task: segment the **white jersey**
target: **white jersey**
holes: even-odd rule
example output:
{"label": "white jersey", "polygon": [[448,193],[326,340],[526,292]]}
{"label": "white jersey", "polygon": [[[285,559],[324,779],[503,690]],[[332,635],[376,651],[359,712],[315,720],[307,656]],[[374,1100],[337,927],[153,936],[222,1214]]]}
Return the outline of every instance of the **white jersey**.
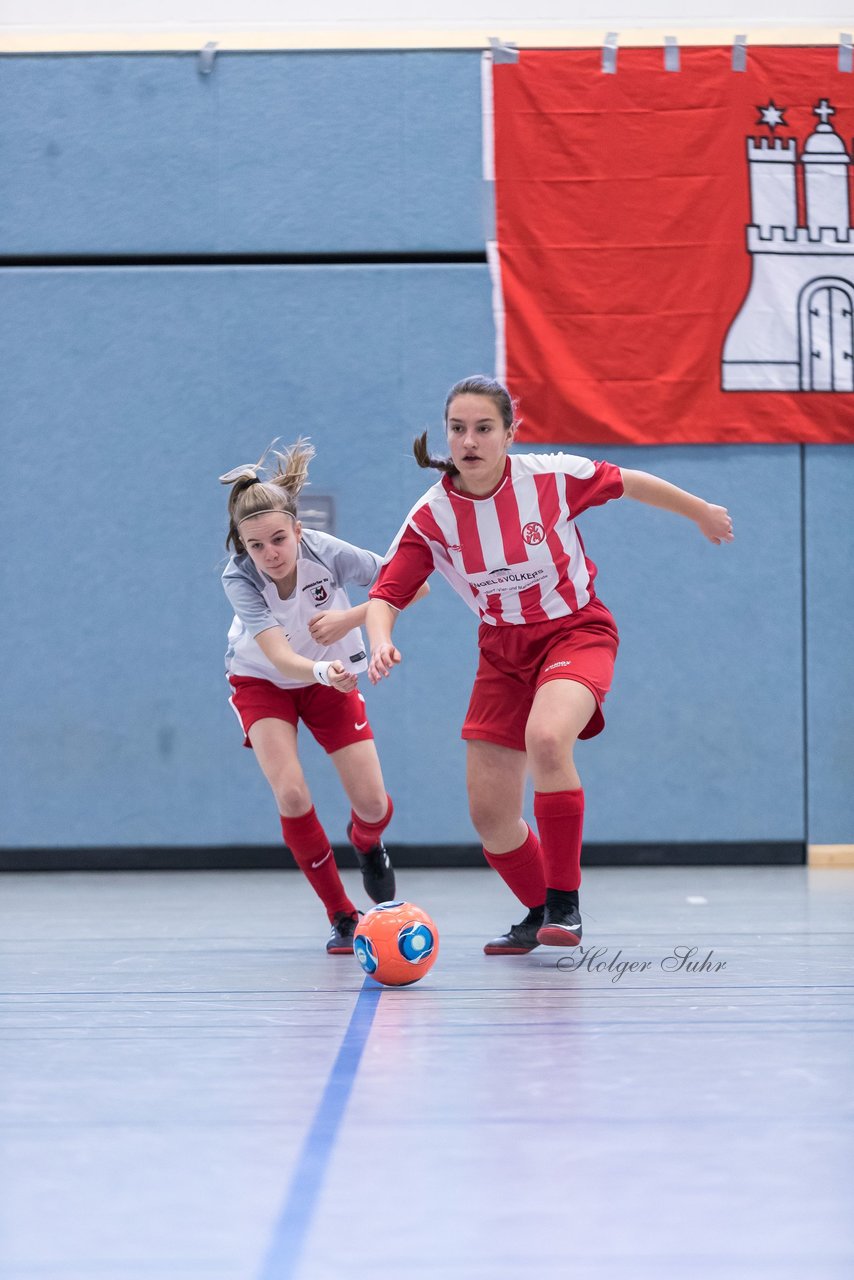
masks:
{"label": "white jersey", "polygon": [[623,495],[621,469],[609,463],[561,453],[550,455],[509,455],[501,481],[490,494],[479,496],[458,491],[446,474],[412,508],[388,553],[372,596],[403,609],[432,571],[438,570],[485,624],[514,625],[547,621],[580,611],[594,596],[595,565],[587,559],[574,520],[583,510]]}
{"label": "white jersey", "polygon": [[349,609],[352,605],[343,584],[352,583],[367,587],[375,580],[381,560],[378,555],[318,531],[304,530],[299,546],[296,587],[288,598],[280,599],[276,584],[256,567],[248,553],[232,556],[222,576],[223,586],[235,613],[228,635],[228,647],[225,661],[227,674],[265,679],[283,688],[305,687],[306,682],[286,679],[266,657],[255,639],[258,634],[275,626],[281,626],[295,652],[312,661],[338,659],[351,673],[366,671],[367,657],[361,629],[355,628],[332,646],[321,646],[311,636],[308,623],[320,611]]}

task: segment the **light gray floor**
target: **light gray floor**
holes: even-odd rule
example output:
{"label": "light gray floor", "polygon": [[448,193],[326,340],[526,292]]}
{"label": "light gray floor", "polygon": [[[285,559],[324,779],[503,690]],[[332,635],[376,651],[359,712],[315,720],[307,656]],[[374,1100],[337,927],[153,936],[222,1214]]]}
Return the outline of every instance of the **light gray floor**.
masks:
{"label": "light gray floor", "polygon": [[[400,874],[401,894],[432,912],[441,933],[440,959],[421,984],[375,995],[354,960],[325,955],[326,919],[295,872],[6,875],[0,879],[4,1008],[0,1121],[3,1142],[0,1272],[4,1280],[334,1280],[345,1276],[513,1280],[533,1275],[608,1280],[845,1280],[854,1275],[854,1043],[852,1033],[854,872],[771,869],[591,870],[583,890],[586,960],[648,963],[640,973],[558,968],[563,951],[543,948],[521,959],[483,957],[482,941],[523,914],[489,871],[425,871]],[[665,963],[679,946],[725,968],[669,972]]]}

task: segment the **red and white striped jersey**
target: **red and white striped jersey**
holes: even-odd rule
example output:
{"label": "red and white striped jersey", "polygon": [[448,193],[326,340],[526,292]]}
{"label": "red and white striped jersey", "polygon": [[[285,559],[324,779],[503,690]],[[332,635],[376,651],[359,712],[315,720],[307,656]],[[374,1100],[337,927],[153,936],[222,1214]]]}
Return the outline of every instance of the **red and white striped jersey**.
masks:
{"label": "red and white striped jersey", "polygon": [[384,600],[398,609],[406,606],[433,570],[438,570],[485,624],[514,625],[545,621],[577,612],[594,597],[595,565],[587,559],[574,521],[584,510],[623,495],[621,469],[609,463],[560,453],[509,455],[501,481],[489,495],[477,496],[458,491],[446,475],[414,505],[388,552],[370,596]]}

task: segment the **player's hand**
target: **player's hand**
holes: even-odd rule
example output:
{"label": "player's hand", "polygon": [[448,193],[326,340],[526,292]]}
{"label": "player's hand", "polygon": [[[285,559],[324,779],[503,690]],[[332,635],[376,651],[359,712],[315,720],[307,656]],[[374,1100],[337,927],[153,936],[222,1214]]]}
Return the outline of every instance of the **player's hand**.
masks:
{"label": "player's hand", "polygon": [[357,687],[357,676],[346,670],[340,661],[336,660],[329,663],[328,673],[329,685],[341,693],[348,693]]}
{"label": "player's hand", "polygon": [[327,647],[345,637],[351,629],[346,612],[341,610],[330,610],[316,613],[311,619],[308,628],[313,640],[322,646]]}
{"label": "player's hand", "polygon": [[402,656],[399,650],[390,642],[382,642],[373,648],[368,668],[368,676],[371,684],[377,684],[380,679],[388,677],[393,667],[401,662]]}
{"label": "player's hand", "polygon": [[717,545],[723,542],[731,542],[734,538],[732,520],[726,508],[706,503],[704,512],[697,520],[698,527],[705,537]]}

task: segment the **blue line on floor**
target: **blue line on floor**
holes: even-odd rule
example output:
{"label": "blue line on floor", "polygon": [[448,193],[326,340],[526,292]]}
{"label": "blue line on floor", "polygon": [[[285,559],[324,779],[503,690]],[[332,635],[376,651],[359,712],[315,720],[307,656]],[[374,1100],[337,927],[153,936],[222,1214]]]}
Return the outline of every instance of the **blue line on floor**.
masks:
{"label": "blue line on floor", "polygon": [[365,978],[335,1062],[297,1162],[287,1196],[275,1227],[273,1237],[257,1280],[291,1280],[295,1277],[342,1121],[346,1109],[383,988],[369,978]]}

